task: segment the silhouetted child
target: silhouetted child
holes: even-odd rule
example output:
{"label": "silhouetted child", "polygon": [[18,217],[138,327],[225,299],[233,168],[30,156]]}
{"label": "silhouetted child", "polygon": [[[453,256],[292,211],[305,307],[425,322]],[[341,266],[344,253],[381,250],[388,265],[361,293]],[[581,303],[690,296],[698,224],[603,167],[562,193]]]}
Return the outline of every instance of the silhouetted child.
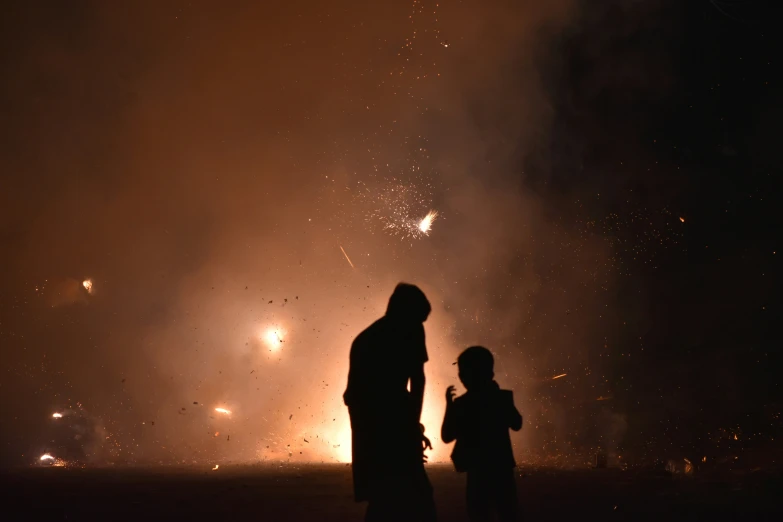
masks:
{"label": "silhouetted child", "polygon": [[469,517],[473,521],[490,521],[494,510],[501,521],[515,520],[517,513],[517,499],[514,473],[515,463],[508,429],[521,430],[523,419],[514,404],[512,391],[500,389],[494,379],[494,360],[490,351],[483,347],[475,346],[465,350],[458,358],[459,377],[468,392],[455,399],[454,386],[449,386],[446,392],[447,407],[442,427],[441,436],[444,443],[456,442],[452,455],[452,460],[458,472],[467,472],[466,500]]}

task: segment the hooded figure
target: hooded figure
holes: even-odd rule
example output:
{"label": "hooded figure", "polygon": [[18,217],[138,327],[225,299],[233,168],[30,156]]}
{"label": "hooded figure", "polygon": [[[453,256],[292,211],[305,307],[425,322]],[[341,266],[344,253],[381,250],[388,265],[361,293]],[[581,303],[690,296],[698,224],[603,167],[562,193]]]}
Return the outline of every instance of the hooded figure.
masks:
{"label": "hooded figure", "polygon": [[351,348],[348,382],[344,397],[351,419],[354,493],[356,502],[369,501],[366,520],[393,520],[434,521],[432,489],[424,469],[424,438],[420,423],[425,381],[424,366],[428,359],[423,323],[429,316],[431,306],[423,292],[417,286],[401,283],[395,289],[389,301],[386,314],[358,335]]}

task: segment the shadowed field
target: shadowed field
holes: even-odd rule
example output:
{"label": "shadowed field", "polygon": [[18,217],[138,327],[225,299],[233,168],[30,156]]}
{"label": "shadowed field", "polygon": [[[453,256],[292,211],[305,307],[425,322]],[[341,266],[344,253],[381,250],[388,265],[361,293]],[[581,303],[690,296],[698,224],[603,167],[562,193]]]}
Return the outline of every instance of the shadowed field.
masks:
{"label": "shadowed field", "polygon": [[[222,467],[218,471],[187,469],[27,469],[7,471],[2,474],[2,487],[5,499],[4,520],[185,520],[189,522],[233,520],[362,521],[363,507],[352,502],[350,468],[343,465],[328,466]],[[522,469],[518,478],[522,510],[526,520],[774,520],[783,514],[777,497],[783,489],[780,474],[754,473],[717,477],[674,478],[657,473],[609,470],[587,470],[575,471]],[[465,521],[463,492],[464,476],[455,473],[448,467],[430,466],[429,471],[434,487],[441,520]]]}

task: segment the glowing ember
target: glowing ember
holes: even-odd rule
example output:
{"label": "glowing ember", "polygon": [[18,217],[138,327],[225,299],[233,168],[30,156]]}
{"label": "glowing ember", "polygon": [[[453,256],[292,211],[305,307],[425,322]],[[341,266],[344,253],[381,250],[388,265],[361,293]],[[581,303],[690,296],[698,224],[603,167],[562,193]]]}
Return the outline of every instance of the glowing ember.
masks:
{"label": "glowing ember", "polygon": [[566,376],[568,374],[564,373],[562,374],[560,374],[553,377],[550,379],[553,380],[558,379]]}
{"label": "glowing ember", "polygon": [[224,408],[217,407],[219,408],[215,408],[215,411],[223,414],[230,415],[231,413],[231,411]]}
{"label": "glowing ember", "polygon": [[276,351],[280,349],[282,345],[285,332],[280,328],[275,327],[271,327],[266,330],[262,336],[262,339],[272,351]]}
{"label": "glowing ember", "polygon": [[54,460],[55,460],[53,456],[47,453],[42,455],[39,460],[43,461]]}
{"label": "glowing ember", "polygon": [[219,465],[217,464],[211,469],[214,471],[219,469]]}
{"label": "glowing ember", "polygon": [[56,419],[61,418],[64,416],[60,413],[53,413],[52,417]]}
{"label": "glowing ember", "polygon": [[85,279],[82,284],[86,291],[91,294],[92,293],[93,285],[92,281],[89,279]]}
{"label": "glowing ember", "polygon": [[431,229],[433,221],[437,218],[439,212],[432,210],[419,222],[418,227],[419,231],[424,234],[428,234]]}

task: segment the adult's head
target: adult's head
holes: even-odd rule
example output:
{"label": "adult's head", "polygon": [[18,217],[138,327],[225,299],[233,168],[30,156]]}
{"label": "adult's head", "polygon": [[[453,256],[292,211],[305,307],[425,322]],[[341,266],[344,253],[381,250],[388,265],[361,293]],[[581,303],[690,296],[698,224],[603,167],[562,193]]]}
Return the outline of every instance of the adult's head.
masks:
{"label": "adult's head", "polygon": [[463,351],[458,358],[459,377],[466,389],[479,388],[491,382],[494,377],[494,358],[491,352],[486,348],[479,346],[473,346]]}
{"label": "adult's head", "polygon": [[422,323],[426,321],[431,311],[431,306],[424,293],[417,286],[405,283],[399,283],[396,287],[388,302],[386,316],[402,321]]}

